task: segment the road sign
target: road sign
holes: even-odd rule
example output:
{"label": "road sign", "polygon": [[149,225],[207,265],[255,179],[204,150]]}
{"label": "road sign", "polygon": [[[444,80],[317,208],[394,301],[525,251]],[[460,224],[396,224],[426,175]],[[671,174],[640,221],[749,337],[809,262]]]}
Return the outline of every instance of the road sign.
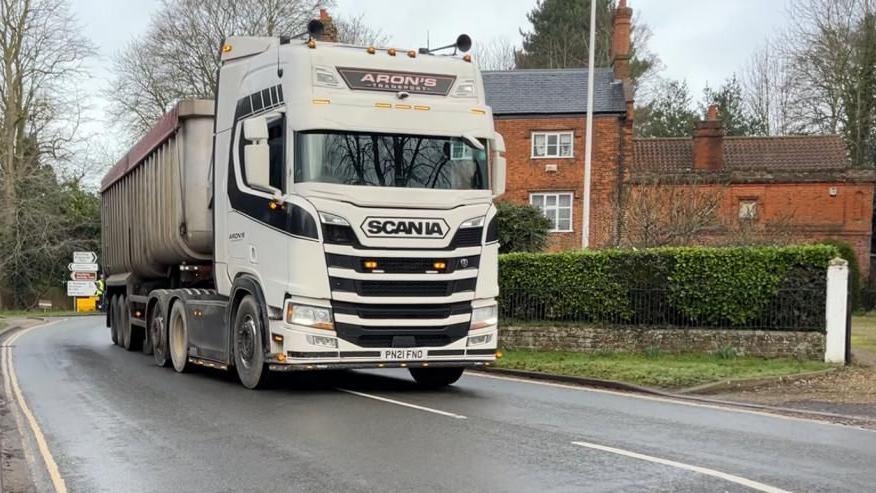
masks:
{"label": "road sign", "polygon": [[53,305],[51,300],[39,300],[38,303],[38,308],[44,310],[51,310]]}
{"label": "road sign", "polygon": [[75,272],[98,272],[99,268],[97,263],[78,263],[74,262],[69,264],[68,265],[68,270]]}
{"label": "road sign", "polygon": [[91,251],[77,251],[73,253],[73,263],[96,263],[97,259],[96,253]]}
{"label": "road sign", "polygon": [[74,281],[97,281],[97,272],[70,272],[70,279]]}
{"label": "road sign", "polygon": [[96,311],[97,307],[97,297],[85,297],[83,298],[76,298],[76,312],[91,312]]}
{"label": "road sign", "polygon": [[74,297],[90,297],[95,295],[97,291],[97,287],[95,283],[90,281],[67,281],[67,295]]}

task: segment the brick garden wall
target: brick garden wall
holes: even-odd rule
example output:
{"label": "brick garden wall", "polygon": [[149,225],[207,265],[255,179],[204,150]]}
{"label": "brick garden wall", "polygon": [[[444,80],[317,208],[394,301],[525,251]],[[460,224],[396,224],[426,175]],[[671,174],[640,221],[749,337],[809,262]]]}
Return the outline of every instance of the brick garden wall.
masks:
{"label": "brick garden wall", "polygon": [[731,347],[740,355],[768,357],[785,357],[816,360],[823,360],[825,349],[825,336],[822,332],[698,329],[652,329],[636,327],[566,326],[500,326],[499,342],[501,347],[508,349],[520,349],[586,352],[641,352],[652,349],[670,353],[691,352],[709,352]]}

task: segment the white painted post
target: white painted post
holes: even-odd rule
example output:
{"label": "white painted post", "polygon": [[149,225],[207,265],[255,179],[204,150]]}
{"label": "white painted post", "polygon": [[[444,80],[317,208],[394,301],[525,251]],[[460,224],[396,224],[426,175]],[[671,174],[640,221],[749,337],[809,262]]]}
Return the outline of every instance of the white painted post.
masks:
{"label": "white painted post", "polygon": [[848,283],[849,270],[847,261],[840,258],[835,258],[830,262],[827,273],[826,314],[826,335],[825,362],[845,364],[846,348],[846,325],[847,321]]}

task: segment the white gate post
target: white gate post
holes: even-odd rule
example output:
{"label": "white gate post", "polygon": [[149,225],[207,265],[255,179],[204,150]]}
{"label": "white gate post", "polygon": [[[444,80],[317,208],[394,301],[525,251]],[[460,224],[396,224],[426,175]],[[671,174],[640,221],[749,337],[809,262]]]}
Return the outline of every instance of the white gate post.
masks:
{"label": "white gate post", "polygon": [[849,273],[848,262],[840,258],[835,258],[830,262],[827,273],[826,302],[826,323],[825,362],[845,364],[846,348],[846,333],[848,293],[848,279]]}

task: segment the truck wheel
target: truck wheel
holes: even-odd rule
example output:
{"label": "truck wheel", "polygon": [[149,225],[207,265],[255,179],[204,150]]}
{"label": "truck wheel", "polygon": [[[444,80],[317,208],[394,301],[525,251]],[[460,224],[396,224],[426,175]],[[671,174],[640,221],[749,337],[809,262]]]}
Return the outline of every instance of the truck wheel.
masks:
{"label": "truck wheel", "polygon": [[172,305],[168,330],[168,345],[171,359],[174,369],[179,373],[183,373],[187,371],[188,367],[188,342],[187,319],[186,320],[184,301],[178,300]]}
{"label": "truck wheel", "polygon": [[414,379],[421,387],[430,388],[441,388],[452,384],[459,380],[463,373],[464,368],[460,367],[450,367],[446,368],[409,368],[410,373]]}
{"label": "truck wheel", "polygon": [[120,307],[119,319],[121,342],[122,347],[129,351],[135,349],[134,339],[134,335],[130,321],[130,313],[126,297],[123,295],[119,295],[119,309]]}
{"label": "truck wheel", "polygon": [[151,335],[147,324],[146,328],[141,327],[137,327],[136,333],[139,340],[141,344],[141,350],[144,355],[153,355],[153,346],[151,340]]}
{"label": "truck wheel", "polygon": [[153,357],[157,366],[162,367],[166,366],[168,362],[167,333],[164,318],[164,308],[159,302],[153,309],[149,317],[149,337],[152,348]]}
{"label": "truck wheel", "polygon": [[109,312],[109,316],[111,335],[111,339],[114,345],[118,345],[118,334],[117,329],[118,325],[117,316],[117,312],[116,308],[117,304],[117,296],[113,295],[110,299],[107,309]]}
{"label": "truck wheel", "polygon": [[249,389],[254,389],[265,383],[268,372],[265,367],[262,337],[263,329],[258,305],[252,295],[247,295],[241,301],[237,308],[233,329],[234,353],[235,368],[242,384]]}

